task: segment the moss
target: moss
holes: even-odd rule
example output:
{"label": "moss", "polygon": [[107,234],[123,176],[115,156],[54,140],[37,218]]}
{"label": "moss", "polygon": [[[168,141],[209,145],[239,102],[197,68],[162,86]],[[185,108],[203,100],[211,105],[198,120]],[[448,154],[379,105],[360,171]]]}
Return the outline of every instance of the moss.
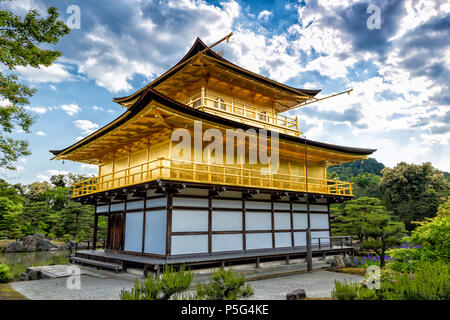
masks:
{"label": "moss", "polygon": [[367,269],[365,268],[358,268],[348,267],[345,267],[341,268],[328,268],[327,270],[329,271],[345,273],[349,274],[365,276],[367,271]]}
{"label": "moss", "polygon": [[16,291],[8,285],[6,284],[0,284],[0,300],[29,300],[29,299],[18,292]]}

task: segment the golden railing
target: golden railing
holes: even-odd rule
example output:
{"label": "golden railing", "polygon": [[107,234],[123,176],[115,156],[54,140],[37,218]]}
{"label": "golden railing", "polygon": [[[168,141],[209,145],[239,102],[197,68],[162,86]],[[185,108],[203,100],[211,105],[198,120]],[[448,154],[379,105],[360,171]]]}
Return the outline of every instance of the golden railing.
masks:
{"label": "golden railing", "polygon": [[199,93],[184,101],[184,103],[194,108],[238,121],[257,126],[269,130],[275,130],[284,133],[299,136],[300,134],[298,126],[298,118],[290,117],[267,111],[262,110],[251,105],[237,100],[232,100],[213,94],[205,94]]}
{"label": "golden railing", "polygon": [[72,197],[76,197],[133,185],[158,179],[225,185],[283,190],[324,194],[352,196],[352,183],[308,177],[279,173],[275,174],[265,174],[258,170],[246,168],[238,165],[223,165],[199,163],[180,160],[174,160],[163,158],[157,159],[118,171],[82,181],[73,185],[73,190]]}

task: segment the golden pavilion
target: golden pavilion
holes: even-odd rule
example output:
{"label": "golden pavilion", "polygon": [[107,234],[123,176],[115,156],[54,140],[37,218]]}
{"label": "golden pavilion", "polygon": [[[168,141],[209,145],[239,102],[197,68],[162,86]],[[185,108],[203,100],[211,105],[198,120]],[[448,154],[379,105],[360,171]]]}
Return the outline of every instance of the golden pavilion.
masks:
{"label": "golden pavilion", "polygon": [[[327,180],[327,167],[366,158],[376,150],[349,147],[308,140],[301,135],[298,118],[286,115],[286,111],[317,100],[316,95],[321,91],[295,88],[256,74],[232,63],[197,39],[190,50],[176,65],[141,89],[127,96],[113,99],[124,108],[124,113],[100,129],[65,149],[52,151],[55,159],[98,165],[98,176],[73,185],[73,200],[95,205],[94,250],[97,242],[97,220],[100,215],[108,216],[108,233],[105,250],[80,251],[71,257],[72,261],[107,267],[121,260],[116,270],[132,265],[157,266],[167,263],[188,264],[254,259],[291,256],[333,251],[329,207],[331,203],[341,202],[352,197],[352,185],[348,182]],[[173,136],[177,129],[194,136],[198,127],[203,135],[209,130],[224,134],[224,143],[249,150],[254,147],[250,138],[241,141],[225,134],[231,130],[243,132],[265,130],[270,134],[277,133],[278,162],[276,170],[262,172],[261,167],[271,167],[271,162],[264,164],[250,162],[249,157],[240,155],[240,160],[233,163],[221,162],[208,156],[190,157],[194,152],[194,143],[181,157]],[[204,139],[200,144],[203,149],[210,143]]]}

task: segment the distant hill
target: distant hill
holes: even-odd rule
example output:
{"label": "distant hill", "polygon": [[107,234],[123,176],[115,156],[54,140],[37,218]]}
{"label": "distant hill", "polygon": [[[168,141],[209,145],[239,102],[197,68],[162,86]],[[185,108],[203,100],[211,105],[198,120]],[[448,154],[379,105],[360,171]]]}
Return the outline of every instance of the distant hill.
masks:
{"label": "distant hill", "polygon": [[[340,180],[345,181],[351,181],[351,178],[359,174],[364,172],[371,173],[377,175],[382,176],[381,171],[385,166],[385,164],[378,162],[375,158],[370,158],[366,160],[358,160],[340,165],[332,166],[328,167],[327,170],[328,173],[336,172],[338,175]],[[441,171],[444,175],[447,180],[450,181],[450,172]]]}
{"label": "distant hill", "polygon": [[373,158],[370,158],[365,160],[358,160],[340,165],[332,166],[328,167],[327,170],[328,173],[336,172],[338,175],[340,180],[345,181],[350,181],[352,177],[364,172],[371,173],[377,175],[382,176],[381,171],[386,166]]}

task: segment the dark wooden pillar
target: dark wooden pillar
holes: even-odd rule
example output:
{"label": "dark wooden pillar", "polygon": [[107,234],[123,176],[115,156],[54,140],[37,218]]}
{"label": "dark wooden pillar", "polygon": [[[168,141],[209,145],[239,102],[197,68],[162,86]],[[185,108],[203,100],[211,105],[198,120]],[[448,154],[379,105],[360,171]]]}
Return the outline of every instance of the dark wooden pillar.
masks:
{"label": "dark wooden pillar", "polygon": [[94,219],[93,242],[93,250],[96,250],[97,246],[97,236],[98,222],[97,205],[95,207]]}
{"label": "dark wooden pillar", "polygon": [[243,237],[242,242],[243,240],[243,250],[245,253],[246,249],[246,204],[245,206],[246,198],[246,193],[244,192],[242,192],[242,233]]}
{"label": "dark wooden pillar", "polygon": [[171,254],[171,246],[172,220],[173,200],[173,196],[171,192],[167,192],[166,194],[167,198],[167,211],[166,232],[166,258],[168,258]]}
{"label": "dark wooden pillar", "polygon": [[291,197],[289,197],[290,213],[290,222],[291,240],[291,246],[294,247],[295,247],[294,238],[294,229],[293,212],[293,198]]}
{"label": "dark wooden pillar", "polygon": [[212,252],[212,200],[213,196],[212,195],[212,191],[210,190],[208,194],[208,252],[211,256]]}
{"label": "dark wooden pillar", "polygon": [[111,245],[110,246],[111,240],[111,236],[110,238],[111,230],[111,197],[109,200],[108,208],[107,219],[108,217],[107,228],[107,236],[106,245],[104,249],[110,249]]}
{"label": "dark wooden pillar", "polygon": [[312,271],[312,248],[311,229],[310,212],[309,197],[307,193],[306,197],[307,213],[307,225],[306,238],[307,252],[306,256],[307,268],[308,271]]}
{"label": "dark wooden pillar", "polygon": [[140,252],[144,253],[145,246],[145,242],[146,224],[146,211],[147,193],[147,189],[145,189],[145,195],[143,199],[144,203],[143,204],[143,219],[142,242],[142,251]]}
{"label": "dark wooden pillar", "polygon": [[275,227],[274,206],[275,198],[272,194],[271,197],[271,224],[272,242],[272,248],[275,249]]}

